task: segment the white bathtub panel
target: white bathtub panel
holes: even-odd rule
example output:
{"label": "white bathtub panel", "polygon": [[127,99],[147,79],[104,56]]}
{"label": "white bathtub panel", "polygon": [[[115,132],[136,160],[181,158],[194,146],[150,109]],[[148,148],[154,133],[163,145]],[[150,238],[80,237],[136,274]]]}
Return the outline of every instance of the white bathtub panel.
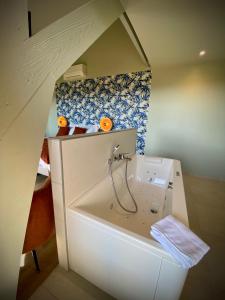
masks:
{"label": "white bathtub panel", "polygon": [[[189,227],[189,224],[187,210],[186,204],[185,197],[183,182],[181,167],[181,166],[180,162],[175,160],[174,163],[174,184],[173,193],[172,210],[172,214],[187,226]],[[179,176],[177,176],[177,171],[179,174]]]}
{"label": "white bathtub panel", "polygon": [[61,144],[60,140],[48,139],[48,143],[50,159],[51,173],[51,181],[54,182],[61,184],[62,184],[62,169],[61,150]]}
{"label": "white bathtub panel", "polygon": [[64,201],[63,188],[62,184],[54,182],[52,182],[52,190],[54,207],[54,211],[55,221],[57,222],[58,220],[61,221],[65,222],[65,206]]}
{"label": "white bathtub panel", "polygon": [[156,300],[178,300],[180,296],[188,271],[184,269],[176,264],[163,259],[161,268],[160,273],[155,299]]}
{"label": "white bathtub panel", "polygon": [[55,222],[56,232],[56,238],[57,244],[58,258],[60,266],[67,270],[68,270],[68,259],[67,246],[67,242],[66,231],[65,222],[58,220]]}
{"label": "white bathtub panel", "polygon": [[68,269],[67,252],[67,245],[66,228],[65,209],[64,200],[63,189],[62,184],[54,182],[52,182],[53,201],[54,205],[55,226],[56,228],[56,235],[58,254],[59,264],[66,269]]}
{"label": "white bathtub panel", "polygon": [[154,295],[160,267],[161,257],[160,257],[141,247],[128,237],[124,238],[118,233],[108,227],[107,229],[88,220],[72,211],[68,210],[67,215],[68,244],[69,260],[69,264],[71,269],[77,272],[90,281],[108,293],[119,299],[144,299],[149,300],[154,299]]}

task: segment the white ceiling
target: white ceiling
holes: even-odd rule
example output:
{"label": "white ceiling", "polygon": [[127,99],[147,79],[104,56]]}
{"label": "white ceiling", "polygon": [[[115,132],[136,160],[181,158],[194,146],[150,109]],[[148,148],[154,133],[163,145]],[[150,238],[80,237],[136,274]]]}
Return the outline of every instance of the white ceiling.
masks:
{"label": "white ceiling", "polygon": [[[128,16],[135,30],[145,52],[151,65],[155,65],[159,66],[196,63],[200,61],[225,59],[225,1],[213,0],[209,1],[195,0],[121,0]],[[201,50],[206,50],[206,55],[202,57],[198,57]]]}

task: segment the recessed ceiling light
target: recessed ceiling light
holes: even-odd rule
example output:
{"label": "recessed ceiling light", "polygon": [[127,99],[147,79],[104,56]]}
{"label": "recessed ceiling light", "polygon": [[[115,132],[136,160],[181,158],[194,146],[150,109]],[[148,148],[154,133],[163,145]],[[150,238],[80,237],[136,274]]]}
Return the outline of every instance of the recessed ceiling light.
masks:
{"label": "recessed ceiling light", "polygon": [[206,52],[205,50],[201,50],[199,53],[199,56],[203,56],[207,53]]}

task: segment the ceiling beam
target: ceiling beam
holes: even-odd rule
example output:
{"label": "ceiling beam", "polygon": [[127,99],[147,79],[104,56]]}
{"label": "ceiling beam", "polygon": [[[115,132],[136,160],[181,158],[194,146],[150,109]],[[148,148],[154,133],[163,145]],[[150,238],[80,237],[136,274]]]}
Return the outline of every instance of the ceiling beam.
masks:
{"label": "ceiling beam", "polygon": [[133,27],[126,13],[124,12],[120,17],[120,19],[130,38],[133,43],[133,44],[138,52],[144,64],[146,64],[150,69],[150,64],[143,48]]}
{"label": "ceiling beam", "polygon": [[[0,251],[1,266],[0,271],[0,299],[15,299],[19,267],[20,257],[22,250],[26,226],[35,182],[38,163],[49,111],[56,79],[66,71],[81,55],[121,14],[123,10],[119,0],[93,0],[53,23],[32,37],[28,39],[28,31],[24,29],[24,25],[27,21],[26,0],[17,1],[21,4],[16,5],[14,0],[1,1],[1,15],[4,20],[4,25],[0,39],[3,43],[2,46],[0,76],[0,108],[1,112],[0,125],[0,237],[1,244]],[[17,15],[17,8],[21,5],[24,9]]]}

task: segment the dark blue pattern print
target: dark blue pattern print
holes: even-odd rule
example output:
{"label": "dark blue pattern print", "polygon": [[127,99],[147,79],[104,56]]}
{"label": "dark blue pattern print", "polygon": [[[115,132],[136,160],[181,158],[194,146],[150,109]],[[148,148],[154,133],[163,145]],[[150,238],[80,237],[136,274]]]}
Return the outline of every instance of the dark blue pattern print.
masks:
{"label": "dark blue pattern print", "polygon": [[100,119],[104,116],[110,117],[113,121],[114,126],[113,129],[137,128],[137,153],[142,154],[144,153],[147,119],[150,95],[151,71],[142,71],[140,72],[130,73],[113,76],[99,77],[95,79],[89,79],[71,82],[66,82],[56,85],[57,114],[65,116],[71,124],[75,124],[80,126],[99,125]]}

